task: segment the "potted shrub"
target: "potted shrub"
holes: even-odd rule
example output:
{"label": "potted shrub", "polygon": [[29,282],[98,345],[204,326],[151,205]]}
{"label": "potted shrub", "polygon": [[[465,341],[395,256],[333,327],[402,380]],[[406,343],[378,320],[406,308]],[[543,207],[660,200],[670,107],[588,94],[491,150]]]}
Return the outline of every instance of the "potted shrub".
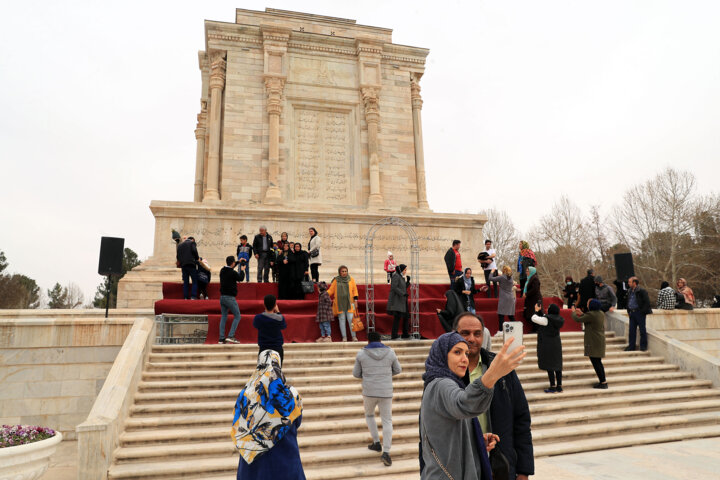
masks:
{"label": "potted shrub", "polygon": [[49,428],[33,426],[13,425],[1,425],[0,430],[0,463],[3,467],[0,471],[0,480],[18,479],[31,480],[39,478],[48,468],[50,456],[54,454],[57,446],[62,441],[62,434]]}

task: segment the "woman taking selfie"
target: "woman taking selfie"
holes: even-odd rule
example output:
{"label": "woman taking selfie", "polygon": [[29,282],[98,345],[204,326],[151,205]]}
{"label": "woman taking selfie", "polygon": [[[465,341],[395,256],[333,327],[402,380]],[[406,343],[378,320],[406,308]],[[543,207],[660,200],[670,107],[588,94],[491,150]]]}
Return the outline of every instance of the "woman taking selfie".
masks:
{"label": "woman taking selfie", "polygon": [[525,356],[524,347],[519,347],[508,354],[507,350],[513,339],[507,341],[486,371],[481,377],[466,386],[463,381],[468,365],[468,344],[456,331],[441,335],[433,344],[426,361],[426,372],[423,376],[424,386],[420,417],[421,455],[421,479],[491,480],[492,476],[488,453],[499,439],[495,434],[483,434],[477,416],[489,409],[495,383],[517,367]]}

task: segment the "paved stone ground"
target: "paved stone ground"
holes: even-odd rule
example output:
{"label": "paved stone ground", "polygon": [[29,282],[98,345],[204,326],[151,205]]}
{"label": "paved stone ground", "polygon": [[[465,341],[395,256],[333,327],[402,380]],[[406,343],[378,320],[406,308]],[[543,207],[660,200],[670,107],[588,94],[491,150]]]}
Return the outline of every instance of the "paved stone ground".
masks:
{"label": "paved stone ground", "polygon": [[[617,449],[536,459],[536,472],[535,479],[570,480],[628,480],[632,479],[673,480],[716,478],[720,468],[720,438],[712,438]],[[45,480],[77,480],[77,441],[64,441],[59,447],[52,459],[49,471],[41,478]]]}
{"label": "paved stone ground", "polygon": [[625,448],[544,458],[536,460],[536,475],[532,478],[560,480],[618,480],[637,479],[668,480],[718,478],[717,473],[720,469],[720,438],[711,438]]}

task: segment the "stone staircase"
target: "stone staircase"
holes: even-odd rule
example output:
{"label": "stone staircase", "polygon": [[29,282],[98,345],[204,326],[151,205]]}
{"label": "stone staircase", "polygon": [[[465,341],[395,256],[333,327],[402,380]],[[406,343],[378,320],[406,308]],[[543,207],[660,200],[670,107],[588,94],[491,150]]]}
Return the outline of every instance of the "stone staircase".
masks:
{"label": "stone staircase", "polygon": [[[518,371],[530,404],[536,457],[687,439],[720,436],[720,390],[711,388],[710,382],[697,379],[647,352],[623,352],[624,340],[608,334],[607,355],[604,362],[610,387],[607,391],[589,388],[597,380],[589,361],[583,357],[582,332],[562,333],[564,352],[564,394],[545,394],[547,374],[537,369],[534,336],[525,337],[529,355]],[[229,433],[235,399],[256,365],[256,345],[154,346],[107,478],[113,479],[234,479],[239,460]],[[360,383],[350,375],[360,343],[286,344],[284,373],[303,397],[304,415],[298,438],[306,476],[310,480],[363,478],[370,479],[417,479],[418,410],[421,398],[424,363],[431,341],[388,342],[397,353],[404,371],[394,381],[392,467],[383,467],[378,454],[365,448],[370,439],[364,419]],[[493,338],[493,351],[500,349],[500,338]]]}

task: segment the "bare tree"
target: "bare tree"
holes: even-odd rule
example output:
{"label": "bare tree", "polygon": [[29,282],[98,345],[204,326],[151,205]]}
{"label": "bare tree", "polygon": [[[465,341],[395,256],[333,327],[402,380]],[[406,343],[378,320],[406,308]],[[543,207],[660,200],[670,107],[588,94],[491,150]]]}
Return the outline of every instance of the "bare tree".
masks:
{"label": "bare tree", "polygon": [[[692,255],[697,212],[707,210],[706,199],[697,198],[694,194],[695,178],[692,173],[668,168],[650,180],[632,188],[625,193],[622,204],[614,209],[611,221],[613,231],[617,238],[632,249],[637,273],[652,288],[663,279],[673,283],[680,277],[680,270],[687,265],[687,261]],[[695,277],[692,271],[688,271],[687,277]]]}
{"label": "bare tree", "polygon": [[519,233],[509,216],[505,211],[494,209],[489,209],[482,212],[489,219],[483,228],[484,237],[491,240],[496,251],[496,263],[499,270],[504,265],[509,265],[512,269],[516,262],[518,251]]}
{"label": "bare tree", "polygon": [[560,296],[563,286],[565,276],[569,275],[576,279],[580,278],[582,272],[592,264],[592,229],[587,226],[587,222],[578,206],[573,203],[568,197],[563,196],[553,206],[551,212],[540,219],[539,223],[532,228],[529,237],[535,248],[543,293]]}
{"label": "bare tree", "polygon": [[83,305],[84,300],[84,296],[79,286],[71,281],[65,288],[65,307],[63,308],[72,309],[77,308]]}

